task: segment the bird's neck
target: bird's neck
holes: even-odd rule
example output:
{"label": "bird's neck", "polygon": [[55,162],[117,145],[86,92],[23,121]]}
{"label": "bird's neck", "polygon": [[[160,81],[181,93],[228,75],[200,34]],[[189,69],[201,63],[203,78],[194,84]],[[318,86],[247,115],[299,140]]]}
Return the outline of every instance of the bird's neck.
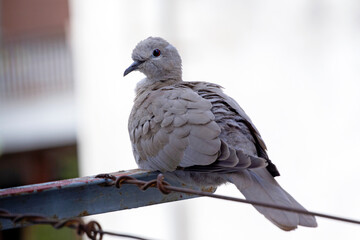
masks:
{"label": "bird's neck", "polygon": [[181,79],[173,79],[161,80],[157,80],[146,78],[137,83],[135,90],[137,98],[145,92],[156,90],[163,87],[170,86],[182,81]]}

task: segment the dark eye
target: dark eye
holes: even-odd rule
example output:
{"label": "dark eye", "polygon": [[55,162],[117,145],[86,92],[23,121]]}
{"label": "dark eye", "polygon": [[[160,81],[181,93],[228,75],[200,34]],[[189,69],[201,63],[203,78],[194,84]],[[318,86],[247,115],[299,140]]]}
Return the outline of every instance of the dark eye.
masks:
{"label": "dark eye", "polygon": [[153,52],[153,56],[157,57],[160,56],[161,53],[159,49],[155,49]]}

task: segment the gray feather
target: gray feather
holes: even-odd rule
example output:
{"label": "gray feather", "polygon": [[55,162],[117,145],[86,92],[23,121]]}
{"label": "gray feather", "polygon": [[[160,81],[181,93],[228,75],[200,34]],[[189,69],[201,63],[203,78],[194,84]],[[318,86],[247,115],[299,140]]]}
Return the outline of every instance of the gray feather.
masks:
{"label": "gray feather", "polygon": [[[132,71],[137,70],[145,74],[146,78],[137,84],[134,105],[129,118],[128,127],[130,138],[135,159],[140,168],[165,172],[169,176],[176,176],[178,180],[192,185],[203,186],[218,186],[228,181],[234,183],[247,199],[273,203],[300,209],[305,209],[277,183],[274,177],[279,175],[277,168],[269,159],[266,150],[266,145],[252,121],[235,100],[225,94],[219,85],[206,82],[186,82],[182,81],[181,59],[175,47],[163,39],[151,37],[140,42],[133,51],[132,57],[135,63],[125,71],[125,75]],[[316,227],[316,219],[312,216],[267,209],[258,206],[254,207],[268,219],[283,230],[293,230],[299,225],[311,227]],[[154,49],[160,49],[161,57],[153,55]]]}
{"label": "gray feather", "polygon": [[[300,204],[291,197],[289,195],[272,177],[265,169],[255,169],[253,170],[249,170],[240,174],[228,174],[228,180],[235,184],[239,190],[243,193],[246,199],[269,203],[289,207],[305,210]],[[282,229],[287,231],[295,229],[299,225],[310,227],[316,227],[317,225],[315,218],[295,213],[277,210],[257,206],[253,206],[268,219]]]}

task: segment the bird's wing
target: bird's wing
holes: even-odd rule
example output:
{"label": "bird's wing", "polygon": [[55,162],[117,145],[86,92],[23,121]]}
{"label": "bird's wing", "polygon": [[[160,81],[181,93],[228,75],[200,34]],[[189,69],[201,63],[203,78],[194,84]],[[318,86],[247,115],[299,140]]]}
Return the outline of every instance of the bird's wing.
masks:
{"label": "bird's wing", "polygon": [[[222,97],[218,95],[208,99],[192,85],[193,83],[183,83],[143,93],[136,101],[129,120],[129,131],[135,158],[140,167],[147,169],[165,171],[172,171],[179,167],[201,172],[236,172],[241,169],[263,167],[267,165],[266,159],[257,156],[253,138],[247,126],[243,125],[243,131],[231,130],[224,129],[224,125],[232,125],[226,121],[233,121],[224,113],[225,118],[219,119],[215,115],[219,113],[215,107],[215,101]],[[239,141],[240,145],[234,144]]]}
{"label": "bird's wing", "polygon": [[140,167],[147,169],[165,171],[172,171],[179,167],[186,167],[196,165],[209,165],[216,161],[219,155],[221,144],[219,137],[221,130],[214,120],[215,118],[211,110],[212,104],[189,88],[173,87],[165,87],[151,91],[135,101],[135,104],[129,120],[129,132],[136,160]]}
{"label": "bird's wing", "polygon": [[204,98],[208,99],[214,103],[219,103],[223,106],[227,105],[227,110],[234,112],[241,118],[240,121],[245,124],[254,138],[256,142],[262,150],[266,151],[267,148],[259,132],[256,127],[252,122],[250,118],[235,100],[223,92],[221,86],[215,84],[204,82],[196,82],[198,86],[194,89],[200,91],[205,89],[208,91],[200,93]]}
{"label": "bird's wing", "polygon": [[[249,156],[249,158],[255,158],[266,159],[267,169],[271,174],[273,176],[278,176],[280,175],[275,165],[270,161],[266,152],[266,146],[259,132],[249,117],[239,105],[236,101],[224,93],[219,85],[205,82],[194,82],[189,83],[196,92],[198,92],[201,97],[211,102],[212,106],[212,111],[215,116],[215,120],[221,127],[223,133],[221,137],[222,140],[236,151],[240,151],[244,154]],[[251,161],[254,163],[257,161]]]}

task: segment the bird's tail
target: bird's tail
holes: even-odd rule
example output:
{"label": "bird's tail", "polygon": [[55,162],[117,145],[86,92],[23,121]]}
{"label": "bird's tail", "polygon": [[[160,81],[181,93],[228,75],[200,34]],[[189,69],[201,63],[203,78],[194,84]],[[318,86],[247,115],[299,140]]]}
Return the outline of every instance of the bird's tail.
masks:
{"label": "bird's tail", "polygon": [[[240,174],[229,174],[227,179],[231,182],[239,189],[246,199],[256,201],[284,206],[307,211],[303,206],[302,206],[289,194],[284,190],[268,172],[266,169],[253,169],[241,172]],[[256,206],[254,206],[257,210],[278,227],[286,231],[294,230],[299,225],[309,227],[316,227],[317,223],[314,216],[279,210]]]}

